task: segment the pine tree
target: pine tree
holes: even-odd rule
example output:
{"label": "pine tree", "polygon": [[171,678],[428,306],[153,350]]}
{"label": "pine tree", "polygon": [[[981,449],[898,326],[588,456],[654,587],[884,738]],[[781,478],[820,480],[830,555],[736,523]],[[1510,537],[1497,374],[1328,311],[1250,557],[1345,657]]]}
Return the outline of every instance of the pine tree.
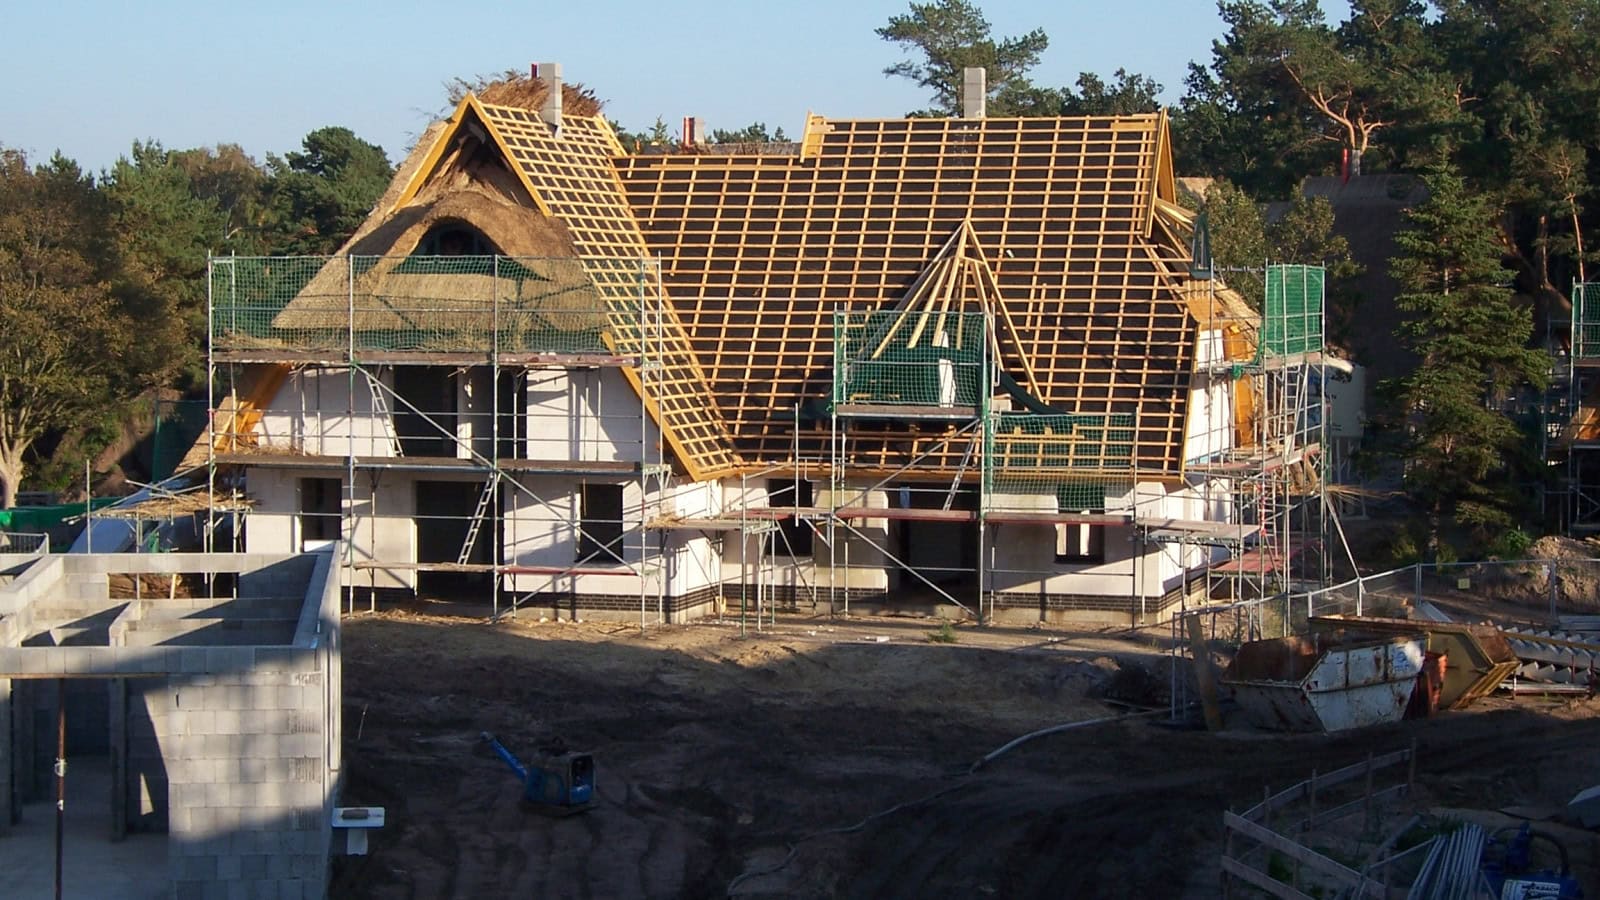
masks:
{"label": "pine tree", "polygon": [[1491,541],[1495,532],[1516,524],[1515,462],[1524,446],[1524,434],[1502,408],[1513,393],[1529,385],[1543,387],[1549,362],[1545,352],[1528,348],[1533,326],[1530,311],[1512,305],[1511,274],[1502,264],[1502,250],[1496,239],[1496,211],[1485,197],[1472,193],[1454,167],[1439,165],[1426,178],[1430,199],[1406,213],[1410,227],[1395,237],[1402,254],[1391,260],[1391,272],[1403,291],[1396,301],[1409,318],[1399,328],[1400,339],[1417,355],[1418,367],[1398,385],[1406,423],[1406,490],[1425,514],[1429,549],[1435,557],[1448,543],[1448,534],[1464,528],[1481,544]]}

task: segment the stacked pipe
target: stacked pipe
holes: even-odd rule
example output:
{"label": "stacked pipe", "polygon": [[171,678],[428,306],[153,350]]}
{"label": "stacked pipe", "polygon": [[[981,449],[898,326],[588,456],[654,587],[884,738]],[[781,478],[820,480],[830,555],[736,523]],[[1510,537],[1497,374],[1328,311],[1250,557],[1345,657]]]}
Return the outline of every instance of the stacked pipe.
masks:
{"label": "stacked pipe", "polygon": [[1468,822],[1447,836],[1435,837],[1427,858],[1407,894],[1407,900],[1474,900],[1484,895],[1482,890],[1483,882],[1481,871],[1482,857],[1488,835],[1482,827]]}

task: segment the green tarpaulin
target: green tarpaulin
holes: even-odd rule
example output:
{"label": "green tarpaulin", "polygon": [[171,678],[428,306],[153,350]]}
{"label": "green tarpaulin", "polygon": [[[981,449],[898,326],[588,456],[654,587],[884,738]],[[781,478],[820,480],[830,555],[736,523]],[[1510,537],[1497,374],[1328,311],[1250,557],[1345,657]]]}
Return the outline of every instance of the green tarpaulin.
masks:
{"label": "green tarpaulin", "polygon": [[[46,531],[61,524],[68,519],[86,514],[85,503],[76,503],[51,506],[23,507],[0,511],[0,530],[37,533]],[[113,505],[123,498],[116,497],[94,498],[91,503],[92,509],[99,509]]]}

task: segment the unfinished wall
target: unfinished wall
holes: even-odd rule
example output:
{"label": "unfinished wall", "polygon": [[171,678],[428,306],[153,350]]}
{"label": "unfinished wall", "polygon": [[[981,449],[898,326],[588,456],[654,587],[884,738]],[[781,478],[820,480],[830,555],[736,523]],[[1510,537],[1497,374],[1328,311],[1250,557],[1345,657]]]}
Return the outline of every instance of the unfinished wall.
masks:
{"label": "unfinished wall", "polygon": [[[542,460],[600,461],[638,461],[646,448],[660,446],[660,433],[654,422],[642,423],[640,398],[618,368],[590,369],[545,369],[527,371],[527,458]],[[651,448],[652,462],[658,452]]]}
{"label": "unfinished wall", "polygon": [[[364,373],[356,372],[354,381],[355,391],[351,392],[351,373],[345,368],[306,367],[290,374],[266,408],[258,432],[262,445],[275,450],[317,455],[342,456],[354,451],[357,456],[391,456],[395,454],[395,432],[392,418],[374,415],[372,393]],[[393,386],[392,373],[379,373],[380,382]],[[392,397],[385,394],[384,402],[391,411],[397,406]]]}
{"label": "unfinished wall", "polygon": [[[62,677],[103,699],[95,705],[68,691],[69,758],[95,748],[69,738],[75,727],[109,735],[114,823],[121,830],[165,830],[173,897],[324,897],[332,812],[339,788],[342,692],[338,624],[339,589],[331,552],[305,556],[222,554],[83,555],[48,558],[0,590],[0,696],[12,708],[0,723],[53,714],[52,691],[29,690],[28,709],[16,709],[18,682],[40,687]],[[238,591],[215,597],[104,599],[109,573],[235,573]],[[14,733],[0,743],[0,783],[14,782],[18,770],[37,761],[18,759]],[[87,606],[109,603],[117,610],[109,625],[92,627],[81,614]]]}
{"label": "unfinished wall", "polygon": [[[663,604],[669,620],[678,621],[712,612],[717,599],[718,572],[712,538],[703,534],[653,531],[648,534],[649,553],[642,552],[646,538],[636,527],[643,490],[637,477],[518,474],[517,479],[527,489],[507,491],[504,531],[507,564],[525,569],[507,576],[508,591],[529,596],[529,607],[552,615],[638,620],[641,578],[632,568],[645,559],[645,589],[647,612],[654,619]],[[629,565],[598,560],[578,563],[582,483],[621,485],[625,526],[622,555]],[[708,515],[713,486],[689,483],[669,486],[663,494],[652,496],[646,505],[651,515]]]}

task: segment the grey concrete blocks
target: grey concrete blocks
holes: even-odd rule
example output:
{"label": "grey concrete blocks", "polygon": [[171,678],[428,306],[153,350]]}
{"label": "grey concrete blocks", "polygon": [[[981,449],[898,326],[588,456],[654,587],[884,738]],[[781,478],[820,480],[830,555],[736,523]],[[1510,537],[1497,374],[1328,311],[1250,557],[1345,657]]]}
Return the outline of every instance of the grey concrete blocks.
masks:
{"label": "grey concrete blocks", "polygon": [[[331,791],[340,779],[330,748],[338,739],[337,570],[324,559],[242,555],[161,555],[114,557],[67,556],[30,569],[0,589],[0,685],[7,673],[37,676],[124,676],[126,693],[125,714],[110,714],[126,767],[127,791],[133,797],[150,784],[164,799],[174,897],[321,897],[325,889]],[[240,572],[240,598],[149,599],[125,604],[97,646],[82,643],[80,619],[108,609],[109,573]],[[16,646],[23,638],[48,633],[75,641],[71,646]]]}

